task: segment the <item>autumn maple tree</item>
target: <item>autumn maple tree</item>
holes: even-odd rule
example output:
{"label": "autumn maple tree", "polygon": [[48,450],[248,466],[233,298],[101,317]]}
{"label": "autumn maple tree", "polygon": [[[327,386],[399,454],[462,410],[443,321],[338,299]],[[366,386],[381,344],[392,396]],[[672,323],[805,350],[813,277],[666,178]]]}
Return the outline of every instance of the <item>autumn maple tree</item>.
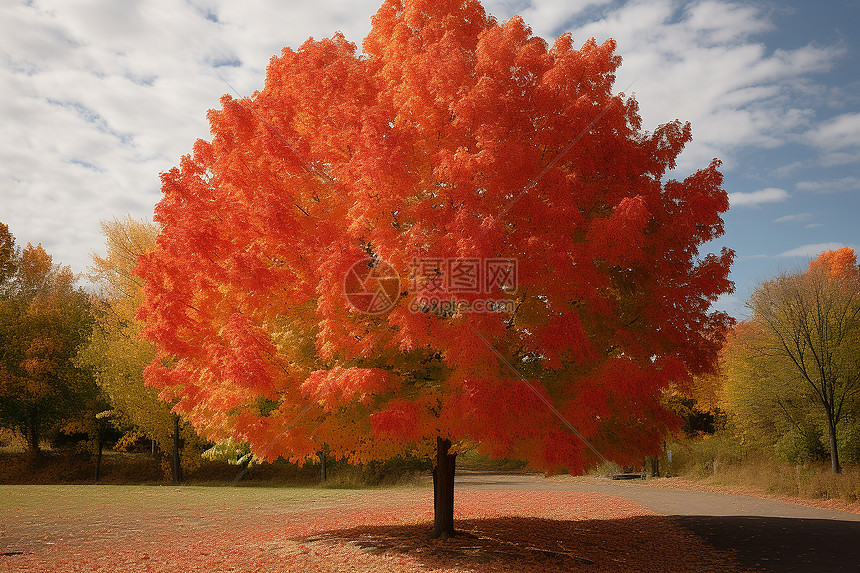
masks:
{"label": "autumn maple tree", "polygon": [[[619,58],[612,40],[575,47],[567,33],[548,46],[518,16],[500,25],[474,0],[387,0],[378,11],[360,52],[340,34],[287,50],[270,61],[263,89],[244,99],[223,96],[221,109],[209,112],[212,141],[198,140],[179,166],[161,175],[163,196],[154,215],[163,228],[155,249],[139,261],[138,272],[145,278],[144,333],[159,349],[145,376],[208,438],[243,440],[262,458],[314,459],[325,443],[330,456],[362,462],[408,452],[434,458],[435,536],[453,535],[454,462],[457,452],[472,445],[491,455],[525,459],[537,470],[578,472],[604,458],[630,463],[658,450],[664,433],[679,421],[660,404],[661,389],[711,370],[728,316],[708,309],[717,296],[732,289],[727,276],[733,253],[701,254],[700,247],[723,233],[721,214],[729,207],[717,161],[678,182],[664,177],[691,136],[690,125],[675,121],[645,133],[633,98],[611,92]],[[516,266],[515,282],[484,283],[483,292],[440,292],[442,298],[428,303],[426,281],[413,279],[443,275],[446,261],[505,261]],[[385,267],[402,278],[395,292],[377,280],[391,307],[382,313],[355,306],[345,292]],[[487,312],[471,311],[480,298],[499,302]],[[441,305],[454,293],[466,307]]]}

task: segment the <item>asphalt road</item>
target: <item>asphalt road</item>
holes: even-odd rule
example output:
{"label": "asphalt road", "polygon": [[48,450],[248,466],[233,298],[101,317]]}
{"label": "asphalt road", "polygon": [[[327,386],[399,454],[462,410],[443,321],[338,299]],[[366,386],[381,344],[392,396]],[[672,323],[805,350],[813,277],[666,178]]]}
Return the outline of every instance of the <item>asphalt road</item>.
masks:
{"label": "asphalt road", "polygon": [[635,502],[660,515],[675,516],[680,524],[715,548],[734,550],[739,563],[750,569],[783,573],[860,573],[860,514],[828,509],[822,509],[775,500],[747,496],[664,488],[649,487],[640,480],[619,481],[597,478],[572,478],[564,475],[548,478],[538,475],[496,475],[462,472],[457,479],[457,487],[465,489],[508,489],[590,491],[619,496]]}

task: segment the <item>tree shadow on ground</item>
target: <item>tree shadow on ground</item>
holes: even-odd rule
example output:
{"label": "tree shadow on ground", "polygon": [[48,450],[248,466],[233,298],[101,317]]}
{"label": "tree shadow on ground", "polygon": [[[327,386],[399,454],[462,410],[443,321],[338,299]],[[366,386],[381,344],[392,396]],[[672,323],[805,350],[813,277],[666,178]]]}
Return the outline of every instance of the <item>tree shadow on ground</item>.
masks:
{"label": "tree shadow on ground", "polygon": [[459,533],[455,538],[442,541],[428,539],[430,524],[365,526],[325,532],[302,539],[306,542],[350,544],[367,554],[407,554],[427,567],[440,569],[457,568],[497,572],[547,571],[603,571],[722,572],[743,571],[734,560],[732,551],[715,549],[687,531],[671,516],[645,516],[620,519],[567,521],[533,518],[511,517],[457,521],[455,525]]}
{"label": "tree shadow on ground", "polygon": [[748,568],[783,573],[815,573],[825,571],[829,573],[860,573],[860,521],[842,521],[838,520],[743,516],[675,516],[675,521],[717,549],[735,549],[737,561]]}

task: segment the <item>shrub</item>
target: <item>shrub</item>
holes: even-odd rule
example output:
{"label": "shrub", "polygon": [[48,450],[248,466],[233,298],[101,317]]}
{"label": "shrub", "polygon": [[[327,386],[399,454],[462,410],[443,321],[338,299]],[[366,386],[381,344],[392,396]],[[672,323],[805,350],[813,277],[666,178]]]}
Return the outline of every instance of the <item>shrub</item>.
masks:
{"label": "shrub", "polygon": [[774,445],[774,451],[777,457],[792,464],[803,464],[822,461],[829,459],[829,448],[825,444],[823,430],[818,424],[806,423],[801,428],[793,427],[777,439]]}

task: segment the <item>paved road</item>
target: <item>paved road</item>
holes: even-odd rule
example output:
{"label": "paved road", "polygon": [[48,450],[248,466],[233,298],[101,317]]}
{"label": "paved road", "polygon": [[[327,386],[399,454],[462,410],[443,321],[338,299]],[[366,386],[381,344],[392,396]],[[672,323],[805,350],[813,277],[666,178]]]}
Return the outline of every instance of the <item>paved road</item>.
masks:
{"label": "paved road", "polygon": [[716,548],[737,550],[737,560],[746,567],[779,573],[860,572],[860,514],[828,509],[821,509],[780,501],[746,496],[650,487],[639,481],[617,481],[597,478],[589,479],[560,476],[545,478],[539,475],[492,475],[463,472],[457,477],[457,487],[467,489],[509,489],[591,491],[623,497],[639,504],[659,514],[677,516],[678,522]]}

